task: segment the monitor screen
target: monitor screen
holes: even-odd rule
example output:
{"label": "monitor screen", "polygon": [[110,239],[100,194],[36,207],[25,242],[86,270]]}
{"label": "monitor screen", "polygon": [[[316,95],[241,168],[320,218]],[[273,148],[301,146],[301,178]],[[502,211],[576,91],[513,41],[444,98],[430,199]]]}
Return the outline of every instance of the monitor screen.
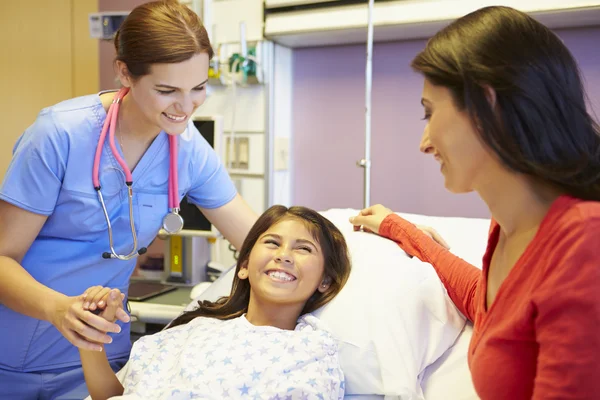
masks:
{"label": "monitor screen", "polygon": [[[184,230],[211,231],[212,229],[212,225],[193,203],[187,201],[187,196],[185,196],[180,203],[180,213],[184,221]],[[193,122],[195,126],[201,134],[214,149],[215,145],[215,120],[207,118],[208,119],[202,119],[194,120]]]}

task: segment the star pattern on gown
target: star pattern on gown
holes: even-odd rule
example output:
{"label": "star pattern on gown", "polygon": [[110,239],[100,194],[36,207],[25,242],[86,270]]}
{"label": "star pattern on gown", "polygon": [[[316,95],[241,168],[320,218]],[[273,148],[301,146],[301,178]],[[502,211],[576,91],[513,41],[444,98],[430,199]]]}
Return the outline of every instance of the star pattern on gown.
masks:
{"label": "star pattern on gown", "polygon": [[185,325],[172,328],[140,339],[134,344],[123,382],[126,394],[136,394],[142,398],[162,398],[183,399],[215,397],[226,399],[234,398],[268,400],[290,400],[343,399],[345,385],[337,354],[337,342],[329,333],[321,329],[316,318],[309,314],[301,318],[295,330],[291,331],[268,327],[254,327],[243,317],[225,321],[207,318],[197,318]]}

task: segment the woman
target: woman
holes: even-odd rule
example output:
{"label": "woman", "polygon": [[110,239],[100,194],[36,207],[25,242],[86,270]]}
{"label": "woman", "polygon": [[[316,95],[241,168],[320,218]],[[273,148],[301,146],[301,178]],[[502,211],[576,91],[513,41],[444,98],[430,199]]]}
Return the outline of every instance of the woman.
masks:
{"label": "woman", "polygon": [[[85,386],[77,348],[92,349],[110,339],[104,332],[115,332],[122,328],[82,309],[82,295],[89,287],[100,285],[119,289],[125,294],[137,258],[153,240],[161,227],[165,216],[176,204],[169,201],[170,182],[178,185],[176,201],[186,195],[236,248],[240,247],[256,216],[240,197],[217,155],[194,127],[190,117],[205,100],[209,61],[213,53],[206,31],[196,14],[176,1],[146,3],[133,10],[123,23],[114,40],[117,53],[115,65],[123,90],[71,99],[43,110],[15,145],[13,158],[0,189],[0,377],[0,394],[19,399],[58,398]],[[130,345],[128,324],[107,351],[116,371],[128,358]],[[178,164],[176,179],[170,179],[170,149],[174,150]],[[114,129],[114,147],[101,143],[101,132]],[[108,241],[108,227],[103,206],[112,226],[112,241]],[[128,192],[130,186],[133,192],[131,211]],[[109,128],[107,114],[114,116]],[[135,223],[135,238],[129,221]],[[125,177],[134,183],[125,185]]]}
{"label": "woman", "polygon": [[[343,235],[332,223],[313,210],[300,207],[273,206],[262,215],[250,231],[241,249],[231,295],[216,302],[200,301],[197,309],[183,314],[163,332],[142,338],[135,343],[129,363],[118,381],[104,353],[79,349],[86,380],[92,399],[106,399],[115,396],[131,399],[166,398],[179,393],[188,398],[218,398],[251,396],[258,398],[342,399],[344,395],[344,381],[338,358],[336,341],[328,332],[322,329],[318,320],[309,313],[331,301],[345,285],[350,273],[349,255]],[[120,305],[120,292],[115,288],[109,293],[112,297],[101,316],[112,322]],[[93,299],[104,292],[102,287],[87,295]]]}
{"label": "woman", "polygon": [[600,130],[586,110],[585,97],[576,62],[558,37],[547,28],[525,14],[507,7],[490,7],[481,9],[457,20],[434,36],[412,62],[412,67],[424,76],[423,103],[427,123],[421,143],[421,152],[433,155],[440,164],[447,189],[454,193],[477,192],[489,207],[492,217],[488,245],[483,261],[483,272],[453,255],[414,226],[380,205],[363,210],[351,222],[395,241],[407,252],[433,265],[454,303],[475,325],[469,352],[469,364],[476,392],[483,399],[594,399],[600,392],[600,236]]}

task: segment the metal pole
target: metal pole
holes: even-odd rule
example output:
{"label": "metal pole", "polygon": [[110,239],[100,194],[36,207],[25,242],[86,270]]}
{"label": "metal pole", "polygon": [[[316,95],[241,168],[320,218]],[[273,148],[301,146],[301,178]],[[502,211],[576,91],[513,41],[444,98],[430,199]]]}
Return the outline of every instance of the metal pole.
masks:
{"label": "metal pole", "polygon": [[374,0],[369,0],[368,9],[367,43],[366,62],[366,74],[365,72],[366,82],[365,111],[365,157],[358,162],[358,166],[364,168],[364,202],[363,207],[366,208],[370,206],[370,175],[371,163],[370,159],[371,147],[371,103],[372,81],[372,63],[373,41],[373,12]]}

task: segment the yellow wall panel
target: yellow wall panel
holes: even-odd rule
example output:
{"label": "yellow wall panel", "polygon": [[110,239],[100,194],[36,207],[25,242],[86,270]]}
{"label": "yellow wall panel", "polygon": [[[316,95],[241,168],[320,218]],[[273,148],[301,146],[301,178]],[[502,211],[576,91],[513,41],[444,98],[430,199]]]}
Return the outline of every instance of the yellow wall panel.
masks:
{"label": "yellow wall panel", "polygon": [[25,1],[0,1],[0,83],[3,93],[0,97],[0,111],[3,121],[0,137],[0,178],[3,177],[11,158],[12,149],[16,140],[28,126],[32,124],[41,109],[79,94],[94,92],[98,86],[98,57],[97,42],[89,38],[87,26],[87,13],[97,10],[97,2],[93,0],[29,0]]}
{"label": "yellow wall panel", "polygon": [[91,38],[89,34],[88,14],[98,12],[98,0],[71,0],[73,7],[72,6],[73,60],[73,97],[95,93],[99,91],[99,44],[97,39]]}

